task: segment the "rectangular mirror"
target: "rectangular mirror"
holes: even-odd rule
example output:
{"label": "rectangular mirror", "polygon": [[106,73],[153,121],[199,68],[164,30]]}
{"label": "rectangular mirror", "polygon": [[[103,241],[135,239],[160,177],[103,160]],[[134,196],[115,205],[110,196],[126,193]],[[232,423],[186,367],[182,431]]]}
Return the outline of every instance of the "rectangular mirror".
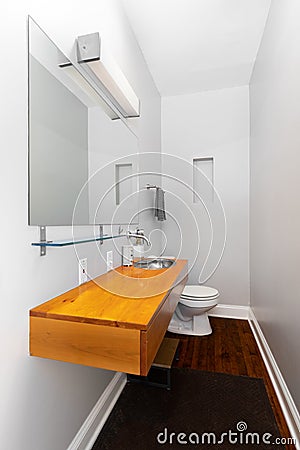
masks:
{"label": "rectangular mirror", "polygon": [[29,18],[29,141],[29,225],[85,225],[123,223],[138,223],[138,142],[136,137],[103,98],[88,82],[77,63],[72,64],[33,20]]}

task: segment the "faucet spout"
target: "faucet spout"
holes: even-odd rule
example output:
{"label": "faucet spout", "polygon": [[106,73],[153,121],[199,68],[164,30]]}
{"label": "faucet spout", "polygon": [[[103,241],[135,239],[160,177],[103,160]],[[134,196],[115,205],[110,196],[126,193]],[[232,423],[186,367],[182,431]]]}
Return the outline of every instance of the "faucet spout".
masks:
{"label": "faucet spout", "polygon": [[142,233],[141,230],[136,233],[133,233],[130,231],[127,232],[127,237],[129,238],[133,238],[142,239],[146,242],[148,246],[151,246],[151,243],[149,239],[145,236],[144,237],[143,231]]}

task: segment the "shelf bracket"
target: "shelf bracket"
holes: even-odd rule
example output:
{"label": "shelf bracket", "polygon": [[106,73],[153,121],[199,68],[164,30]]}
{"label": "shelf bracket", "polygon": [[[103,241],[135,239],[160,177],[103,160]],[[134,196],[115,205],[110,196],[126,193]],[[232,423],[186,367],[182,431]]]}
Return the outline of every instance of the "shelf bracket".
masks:
{"label": "shelf bracket", "polygon": [[[46,226],[40,226],[40,242],[46,242]],[[45,256],[46,254],[46,246],[40,246],[40,256]]]}
{"label": "shelf bracket", "polygon": [[99,235],[101,239],[100,240],[100,245],[103,245],[103,240],[104,234],[103,229],[103,225],[99,225]]}

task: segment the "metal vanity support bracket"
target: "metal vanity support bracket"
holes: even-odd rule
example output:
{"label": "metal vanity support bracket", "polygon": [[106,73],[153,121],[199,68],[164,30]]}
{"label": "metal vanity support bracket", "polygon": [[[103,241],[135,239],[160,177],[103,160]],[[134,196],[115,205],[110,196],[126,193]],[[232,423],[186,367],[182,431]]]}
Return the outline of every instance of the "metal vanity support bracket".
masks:
{"label": "metal vanity support bracket", "polygon": [[100,245],[103,245],[103,238],[104,234],[103,229],[103,225],[99,225],[99,235],[101,239],[100,240]]}

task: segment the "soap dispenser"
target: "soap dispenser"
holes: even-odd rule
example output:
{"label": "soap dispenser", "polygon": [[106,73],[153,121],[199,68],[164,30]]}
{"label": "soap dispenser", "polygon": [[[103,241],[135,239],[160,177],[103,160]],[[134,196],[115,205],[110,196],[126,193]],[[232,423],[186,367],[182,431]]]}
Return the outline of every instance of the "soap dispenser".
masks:
{"label": "soap dispenser", "polygon": [[122,266],[132,266],[133,264],[133,246],[131,245],[123,245],[122,248]]}
{"label": "soap dispenser", "polygon": [[140,238],[136,238],[136,240],[133,246],[133,253],[135,260],[136,258],[140,259],[144,257],[144,241]]}
{"label": "soap dispenser", "polygon": [[134,246],[134,258],[136,258],[140,259],[144,258],[144,239],[137,236],[144,236],[144,230],[140,228],[137,228],[136,231],[136,236],[137,234],[136,240]]}

